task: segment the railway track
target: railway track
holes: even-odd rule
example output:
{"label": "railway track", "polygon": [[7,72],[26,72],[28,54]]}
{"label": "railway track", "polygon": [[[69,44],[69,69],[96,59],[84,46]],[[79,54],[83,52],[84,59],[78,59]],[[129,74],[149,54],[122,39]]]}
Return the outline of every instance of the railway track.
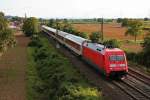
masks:
{"label": "railway track", "polygon": [[150,100],[150,80],[149,76],[148,76],[137,71],[131,68],[129,68],[129,70],[128,77],[126,79],[118,81],[113,81],[113,84],[120,88],[122,90],[127,94],[133,98],[133,99],[138,100]]}
{"label": "railway track", "polygon": [[129,75],[144,83],[150,86],[150,77],[144,74],[140,73],[140,72],[135,70],[131,68],[129,68],[129,72],[128,75]]}
{"label": "railway track", "polygon": [[132,83],[128,80],[123,80],[119,81],[113,81],[112,83],[118,87],[123,91],[130,96],[135,100],[150,100],[150,94],[149,96],[150,91],[148,90],[149,91],[144,91],[138,88],[139,87],[134,87],[136,86],[132,84],[134,83]]}

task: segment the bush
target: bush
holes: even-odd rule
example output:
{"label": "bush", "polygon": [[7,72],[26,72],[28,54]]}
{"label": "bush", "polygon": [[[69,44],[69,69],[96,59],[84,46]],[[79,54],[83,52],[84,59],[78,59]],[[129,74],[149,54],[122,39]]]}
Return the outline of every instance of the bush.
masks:
{"label": "bush", "polygon": [[26,36],[32,36],[34,34],[38,33],[39,29],[37,28],[39,28],[39,24],[37,19],[33,17],[29,18],[27,18],[24,23],[23,26],[23,32],[24,32]]}
{"label": "bush", "polygon": [[83,38],[88,39],[88,33],[82,32],[80,32],[79,36]]}
{"label": "bush", "polygon": [[127,57],[127,59],[133,62],[138,64],[143,65],[148,68],[150,67],[149,64],[150,66],[150,59],[149,61],[150,57],[149,54],[145,53],[146,52],[134,53],[127,53],[126,51]]}
{"label": "bush", "polygon": [[120,47],[120,43],[115,39],[111,39],[113,40],[104,41],[104,43],[102,43],[108,47],[119,48]]}
{"label": "bush", "polygon": [[122,19],[121,23],[122,22],[121,26],[123,27],[127,27],[128,25],[128,20],[129,19],[126,18]]}
{"label": "bush", "polygon": [[127,51],[126,55],[127,53],[127,59],[138,64],[143,65],[148,68],[150,67],[150,59],[149,61],[150,58],[150,54],[149,56],[150,52],[150,35],[149,35],[145,37],[144,42],[142,45],[144,47],[142,52],[136,53],[128,53]]}
{"label": "bush", "polygon": [[145,37],[144,40],[143,46],[144,48],[144,52],[150,52],[150,34],[147,34],[149,35]]}
{"label": "bush", "polygon": [[122,18],[118,18],[117,21],[117,23],[121,23],[122,22]]}
{"label": "bush", "polygon": [[99,41],[101,37],[101,33],[99,32],[93,32],[90,36],[90,40],[94,43],[99,42]]}
{"label": "bush", "polygon": [[39,38],[33,38],[32,40],[28,45],[28,46],[33,47],[38,47],[39,48],[43,46],[41,42],[38,41],[40,41]]}

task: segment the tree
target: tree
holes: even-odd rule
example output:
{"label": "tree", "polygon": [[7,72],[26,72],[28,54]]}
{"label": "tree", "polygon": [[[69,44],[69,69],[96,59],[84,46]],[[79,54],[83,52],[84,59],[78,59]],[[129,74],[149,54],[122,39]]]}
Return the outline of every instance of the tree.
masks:
{"label": "tree", "polygon": [[2,52],[6,50],[8,47],[12,47],[16,45],[16,42],[14,37],[13,32],[12,30],[7,28],[7,29],[0,31],[0,51],[2,51]]}
{"label": "tree", "polygon": [[23,26],[23,31],[26,35],[27,36],[32,36],[33,34],[37,34],[39,30],[38,28],[39,28],[38,20],[36,18],[32,17],[31,18],[27,18],[24,23]]}
{"label": "tree", "polygon": [[63,26],[61,20],[60,19],[56,19],[54,23],[53,28],[60,30],[63,30]]}
{"label": "tree", "polygon": [[120,46],[119,42],[115,39],[110,40],[106,41],[103,43],[103,44],[109,47],[119,48]]}
{"label": "tree", "polygon": [[121,23],[122,22],[122,18],[118,18],[117,21],[117,23]]}
{"label": "tree", "polygon": [[2,12],[0,12],[0,30],[5,30],[7,28],[8,24],[8,22],[6,18],[5,20],[4,13]]}
{"label": "tree", "polygon": [[5,16],[3,12],[0,12],[0,16],[3,17]]}
{"label": "tree", "polygon": [[121,26],[123,27],[127,27],[128,25],[128,20],[129,19],[125,18],[121,20],[123,21],[122,22]]}
{"label": "tree", "polygon": [[143,30],[143,25],[141,21],[136,20],[132,20],[130,21],[129,21],[128,25],[128,29],[125,33],[126,37],[128,35],[134,36],[135,40],[136,43],[136,40],[137,36],[143,33],[142,28]]}
{"label": "tree", "polygon": [[90,36],[90,40],[95,43],[98,42],[99,42],[99,41],[101,37],[101,33],[99,32],[93,32]]}
{"label": "tree", "polygon": [[6,51],[5,50],[9,47],[11,47],[15,45],[16,43],[12,30],[8,28],[7,22],[8,23],[7,19],[5,19],[4,14],[5,13],[0,12],[0,52]]}
{"label": "tree", "polygon": [[62,25],[63,23],[63,31],[68,32],[68,31],[73,29],[72,25],[69,23],[67,19],[64,19]]}
{"label": "tree", "polygon": [[149,66],[150,68],[149,64],[150,66],[150,59],[149,61],[150,57],[150,34],[149,34],[144,38],[143,49],[143,56],[141,57],[144,65],[148,68]]}
{"label": "tree", "polygon": [[49,28],[50,27],[54,27],[54,19],[50,19],[48,23]]}
{"label": "tree", "polygon": [[144,21],[148,21],[150,19],[146,17],[145,16]]}
{"label": "tree", "polygon": [[79,31],[72,27],[70,27],[64,32],[67,32],[71,34],[77,35],[77,36],[81,33]]}
{"label": "tree", "polygon": [[150,34],[148,34],[144,39],[143,48],[144,46],[144,52],[150,53]]}
{"label": "tree", "polygon": [[88,38],[88,33],[82,32],[80,32],[79,36],[86,39]]}
{"label": "tree", "polygon": [[103,19],[101,18],[97,18],[97,22],[102,22]]}

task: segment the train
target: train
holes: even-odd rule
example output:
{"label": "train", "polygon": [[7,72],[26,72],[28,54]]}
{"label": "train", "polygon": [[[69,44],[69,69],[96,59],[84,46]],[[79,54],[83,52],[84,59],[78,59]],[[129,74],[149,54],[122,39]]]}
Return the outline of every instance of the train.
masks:
{"label": "train", "polygon": [[41,30],[49,36],[50,36],[56,40],[61,44],[63,45],[72,51],[77,55],[82,57],[85,61],[91,65],[99,71],[103,73],[106,77],[119,77],[121,78],[127,75],[128,71],[128,66],[125,52],[122,50],[118,48],[107,48],[105,45],[97,43],[93,43],[89,40],[72,34],[66,33],[68,32],[63,32],[63,31],[52,28],[45,25],[42,25],[41,28]]}

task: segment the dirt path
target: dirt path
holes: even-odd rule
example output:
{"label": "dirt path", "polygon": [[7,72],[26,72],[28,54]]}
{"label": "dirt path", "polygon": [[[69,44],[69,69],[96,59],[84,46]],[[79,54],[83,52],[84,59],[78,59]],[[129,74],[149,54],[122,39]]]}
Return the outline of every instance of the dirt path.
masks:
{"label": "dirt path", "polygon": [[26,85],[26,80],[25,82],[26,77],[25,72],[27,64],[27,44],[29,41],[29,39],[24,36],[16,36],[17,42],[17,46],[14,48],[9,49],[8,51],[4,53],[2,57],[0,59],[0,100],[25,100],[26,98],[26,89],[25,91]]}

